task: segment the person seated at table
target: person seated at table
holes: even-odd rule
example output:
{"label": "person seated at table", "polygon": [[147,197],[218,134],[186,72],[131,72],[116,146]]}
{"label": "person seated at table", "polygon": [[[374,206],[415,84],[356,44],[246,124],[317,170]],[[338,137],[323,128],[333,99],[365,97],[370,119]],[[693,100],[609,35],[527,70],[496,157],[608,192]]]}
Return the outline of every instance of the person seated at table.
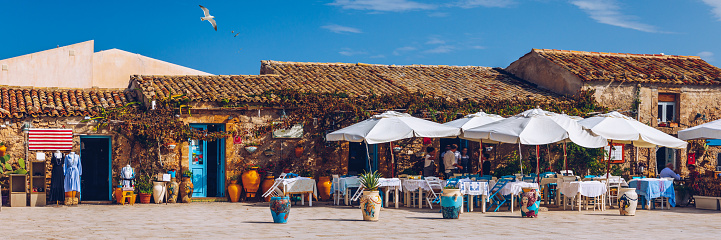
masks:
{"label": "person seated at table", "polygon": [[436,163],[435,165],[436,155],[436,149],[432,147],[427,147],[426,152],[427,153],[424,158],[424,162],[423,175],[425,177],[435,176]]}
{"label": "person seated at table", "polygon": [[672,178],[676,180],[680,180],[680,175],[675,173],[673,170],[674,166],[673,167],[673,163],[668,163],[664,169],[660,172],[659,178]]}

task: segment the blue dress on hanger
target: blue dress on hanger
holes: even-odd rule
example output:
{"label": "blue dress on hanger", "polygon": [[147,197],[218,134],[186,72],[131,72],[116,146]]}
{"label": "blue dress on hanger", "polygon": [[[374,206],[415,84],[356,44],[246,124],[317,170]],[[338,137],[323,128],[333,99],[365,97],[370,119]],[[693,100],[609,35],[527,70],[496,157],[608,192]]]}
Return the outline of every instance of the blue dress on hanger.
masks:
{"label": "blue dress on hanger", "polygon": [[65,166],[64,170],[65,178],[64,186],[65,192],[76,191],[80,192],[81,186],[80,177],[82,174],[82,168],[79,155],[71,153],[71,154],[66,155],[65,160]]}

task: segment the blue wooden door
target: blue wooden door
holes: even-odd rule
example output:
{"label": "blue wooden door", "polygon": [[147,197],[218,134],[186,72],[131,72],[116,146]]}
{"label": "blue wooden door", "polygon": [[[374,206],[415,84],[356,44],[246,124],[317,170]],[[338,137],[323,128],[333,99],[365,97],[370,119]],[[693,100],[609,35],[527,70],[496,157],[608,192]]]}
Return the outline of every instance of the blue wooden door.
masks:
{"label": "blue wooden door", "polygon": [[[189,160],[189,169],[192,173],[192,180],[194,187],[193,197],[206,197],[207,195],[206,188],[207,190],[207,158],[207,142],[205,141],[194,139],[190,139]],[[207,130],[207,125],[195,125],[191,124],[191,127],[201,130]]]}

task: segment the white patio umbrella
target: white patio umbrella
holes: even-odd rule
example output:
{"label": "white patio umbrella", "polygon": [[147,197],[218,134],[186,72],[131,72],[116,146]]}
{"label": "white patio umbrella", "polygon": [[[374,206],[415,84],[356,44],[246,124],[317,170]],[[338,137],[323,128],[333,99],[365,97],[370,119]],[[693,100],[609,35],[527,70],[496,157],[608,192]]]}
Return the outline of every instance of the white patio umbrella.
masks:
{"label": "white patio umbrella", "polygon": [[[637,147],[644,147],[648,148],[663,147],[678,149],[686,148],[687,142],[681,140],[640,122],[634,119],[614,111],[606,114],[601,114],[579,121],[580,124],[589,129],[595,134],[602,136],[609,140],[611,143],[632,144]],[[607,165],[607,177],[610,170],[610,153]]]}
{"label": "white patio umbrella", "polygon": [[464,131],[462,136],[466,138],[479,139],[488,139],[499,142],[519,144],[519,154],[520,152],[520,145],[539,145],[559,142],[567,139],[581,146],[589,148],[597,148],[605,146],[607,142],[605,138],[591,134],[588,130],[584,129],[577,121],[563,115],[542,110],[543,109],[531,109],[515,116]]}
{"label": "white patio umbrella", "polygon": [[[454,137],[460,135],[461,131],[460,128],[448,126],[422,119],[413,117],[409,114],[392,111],[388,111],[382,114],[376,115],[368,119],[333,132],[326,135],[326,141],[338,141],[365,142],[367,150],[367,144],[374,144],[390,142],[402,139],[417,137],[437,138],[442,137]],[[369,164],[370,167],[370,158],[368,158]]]}
{"label": "white patio umbrella", "polygon": [[700,139],[721,139],[721,120],[716,120],[711,122],[706,123],[680,131],[678,133],[678,138],[683,140]]}
{"label": "white patio umbrella", "polygon": [[[488,124],[494,122],[505,119],[498,115],[492,114],[488,114],[482,111],[476,113],[467,115],[462,118],[445,123],[442,125],[461,128],[462,131],[473,128]],[[483,176],[481,159],[479,156],[479,166],[481,166],[481,176]],[[479,140],[480,144],[480,148],[483,149],[483,140]],[[488,140],[486,142],[496,142]],[[466,139],[469,140],[476,140],[474,139]]]}

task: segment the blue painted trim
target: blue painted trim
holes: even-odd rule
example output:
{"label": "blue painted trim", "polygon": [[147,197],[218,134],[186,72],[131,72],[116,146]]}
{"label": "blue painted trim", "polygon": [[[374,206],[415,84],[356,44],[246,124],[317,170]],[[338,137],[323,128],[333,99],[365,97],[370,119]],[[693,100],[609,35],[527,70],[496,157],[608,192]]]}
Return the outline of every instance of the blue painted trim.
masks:
{"label": "blue painted trim", "polygon": [[708,139],[706,142],[708,146],[721,146],[721,139]]}
{"label": "blue painted trim", "polygon": [[[99,139],[105,138],[108,139],[108,159],[109,163],[108,168],[108,184],[109,182],[108,191],[108,200],[112,201],[112,189],[113,191],[112,184],[113,184],[112,177],[112,140],[111,136],[103,135],[81,135],[80,137],[81,141],[82,144],[82,138],[90,139],[94,138]],[[82,147],[80,150],[80,155],[82,158]],[[82,199],[82,192],[80,198]]]}
{"label": "blue painted trim", "polygon": [[[226,139],[224,138],[219,140],[218,147],[218,152],[219,160],[217,176],[217,189],[218,189],[216,193],[218,197],[225,197],[225,182],[226,148]],[[210,125],[218,125],[220,131],[225,131],[225,127],[226,127],[224,123],[191,123],[190,126],[192,127],[206,129]],[[204,176],[206,176],[206,183],[205,196],[208,196],[207,189],[207,176],[208,174],[207,169],[207,165],[204,165]],[[189,150],[188,156],[189,160],[188,164],[192,163],[192,154]],[[204,164],[207,164],[207,154],[204,153]],[[207,151],[207,142],[203,141],[204,146],[204,150]]]}
{"label": "blue painted trim", "polygon": [[366,158],[365,165],[366,163],[366,169],[370,172],[374,171],[379,169],[378,164],[378,144],[368,144],[368,154],[371,159],[371,166],[368,166],[368,162]]}

